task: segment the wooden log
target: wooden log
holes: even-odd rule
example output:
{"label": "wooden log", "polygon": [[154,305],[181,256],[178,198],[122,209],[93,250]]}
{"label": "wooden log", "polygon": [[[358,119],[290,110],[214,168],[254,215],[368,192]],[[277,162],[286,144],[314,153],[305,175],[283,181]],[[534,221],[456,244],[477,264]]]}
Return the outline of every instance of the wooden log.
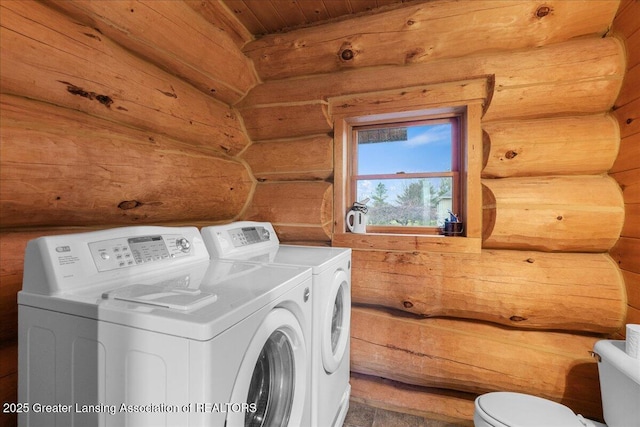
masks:
{"label": "wooden log", "polygon": [[310,103],[260,106],[242,109],[241,111],[248,135],[253,140],[264,140],[294,138],[320,134],[329,134],[332,130],[332,124],[328,117],[326,102],[315,101]]}
{"label": "wooden log", "polygon": [[299,182],[283,182],[261,183],[256,186],[255,192],[247,210],[242,216],[244,220],[265,221],[272,222],[282,240],[318,240],[327,241],[331,239],[332,223],[333,197],[332,184],[325,182]]}
{"label": "wooden log", "polygon": [[622,191],[624,198],[626,204],[636,204],[640,203],[640,167],[635,167],[637,168],[611,174],[611,177],[615,179],[622,189]]}
{"label": "wooden log", "polygon": [[610,173],[620,172],[630,170],[638,167],[640,156],[640,132],[621,139],[619,153],[610,171]]}
{"label": "wooden log", "polygon": [[[13,403],[17,402],[18,374],[16,372],[0,378],[0,398],[2,402]],[[17,426],[17,412],[7,412],[3,411],[0,415],[0,425],[7,426]],[[15,344],[16,350],[17,348],[17,344]]]}
{"label": "wooden log", "polygon": [[285,140],[279,140],[263,141],[252,144],[243,152],[241,157],[248,163],[255,178],[260,181],[319,180],[329,180],[333,175],[333,139],[327,135],[316,135],[310,137]]}
{"label": "wooden log", "polygon": [[473,393],[481,393],[498,390],[528,393],[560,402],[589,418],[601,418],[601,408],[597,364],[589,354],[598,338],[594,337],[553,332],[525,331],[501,328],[486,324],[446,319],[416,319],[369,308],[353,307],[351,322],[351,372],[382,377],[408,384],[449,389]]}
{"label": "wooden log", "polygon": [[247,43],[253,39],[253,35],[246,29],[234,15],[232,11],[221,2],[214,2],[198,0],[183,0],[186,4],[200,14],[205,19],[213,25],[221,29],[231,38],[238,48],[242,48]]}
{"label": "wooden log", "polygon": [[[581,3],[554,3],[552,7],[535,1],[506,2],[502,1],[444,1],[420,4],[378,14],[325,25],[321,29],[311,28],[265,36],[246,45],[244,51],[254,62],[261,79],[268,80],[319,73],[330,73],[345,69],[382,65],[402,65],[428,62],[443,58],[469,55],[479,52],[509,50],[558,43],[575,37],[593,34],[606,34],[620,2],[596,1]],[[498,17],[503,17],[505,22],[497,22]]]}
{"label": "wooden log", "polygon": [[[635,309],[637,313],[640,313],[640,272],[636,272],[624,270],[622,272],[625,282],[626,287],[629,307]],[[631,322],[627,321],[626,323],[639,323],[637,322]],[[622,331],[626,328],[621,328]]]}
{"label": "wooden log", "polygon": [[617,241],[615,245],[610,251],[611,255],[617,262],[621,269],[640,274],[640,238],[636,238],[622,237]]}
{"label": "wooden log", "polygon": [[[636,30],[640,29],[640,6],[635,0],[622,0],[615,18],[613,24],[612,30],[615,34],[624,39],[628,47],[628,69],[630,70],[640,64],[640,33]],[[639,95],[636,93],[636,97]]]}
{"label": "wooden log", "polygon": [[[384,64],[364,69],[349,70],[325,75],[312,75],[290,79],[268,81],[253,88],[239,105],[246,106],[301,102],[340,96],[438,83],[460,81],[487,75],[495,75],[495,88],[530,87],[529,96],[536,95],[532,90],[539,86],[557,87],[571,82],[622,79],[625,72],[625,46],[618,38],[589,37],[532,49],[526,49],[501,52],[487,52],[481,55],[463,56],[407,66],[388,66]],[[539,100],[547,102],[536,97],[532,101],[520,100],[513,108],[523,103],[534,109]],[[503,92],[495,92],[492,106],[504,104],[500,97]],[[604,94],[593,94],[596,101]],[[380,78],[391,74],[394,78]],[[606,94],[606,100],[610,99],[610,94]]]}
{"label": "wooden log", "polygon": [[[616,106],[619,107],[632,102],[640,97],[638,93],[638,88],[640,88],[640,64],[636,64],[635,66],[628,64],[627,72],[625,74],[623,86],[616,101]],[[640,62],[640,52],[635,54],[637,57],[636,61]],[[640,36],[636,36],[639,40],[640,44]]]}
{"label": "wooden log", "polygon": [[517,118],[533,118],[587,114],[596,114],[608,111],[613,107],[615,99],[621,85],[621,78],[610,79],[603,78],[597,81],[589,82],[573,82],[537,87],[497,87],[494,97],[496,101],[485,115],[484,120],[501,120]]}
{"label": "wooden log", "polygon": [[222,152],[236,154],[246,146],[248,141],[235,111],[198,90],[186,82],[165,72],[121,48],[97,30],[72,21],[67,17],[37,2],[3,2],[0,6],[0,46],[2,53],[2,71],[0,78],[2,92],[23,96],[78,110],[116,122],[167,135],[198,146],[208,146]]}
{"label": "wooden log", "polygon": [[128,224],[175,221],[218,220],[231,220],[239,214],[247,201],[254,183],[243,163],[225,156],[190,149],[188,145],[151,132],[143,132],[92,117],[82,113],[24,99],[5,95],[1,101],[2,126],[1,130],[2,148],[0,175],[2,182],[0,221],[2,227]]}
{"label": "wooden log", "polygon": [[487,137],[484,144],[485,157],[482,178],[498,178],[522,176],[601,174],[609,170],[616,159],[620,138],[617,121],[611,115],[596,115],[536,120],[519,120],[484,123],[483,128]]}
{"label": "wooden log", "polygon": [[[191,7],[182,1],[161,2],[145,0],[141,1],[121,0],[107,2],[46,0],[45,4],[60,10],[86,25],[97,29],[104,35],[168,72],[187,81],[205,93],[227,104],[234,104],[244,96],[258,81],[252,64],[231,39],[225,31],[212,25]],[[206,55],[201,51],[206,45]]]}
{"label": "wooden log", "polygon": [[[590,38],[535,49],[448,59],[405,67],[375,67],[348,71],[328,75],[271,81],[254,88],[242,102],[243,106],[276,104],[282,108],[287,104],[291,110],[298,103],[357,93],[364,93],[451,81],[465,80],[491,74],[495,75],[495,92],[483,121],[529,117],[533,118],[566,115],[600,114],[611,109],[619,90],[624,72],[624,48],[618,39],[610,38]],[[393,79],[380,80],[380,75],[394,75]]]}
{"label": "wooden log", "polygon": [[488,108],[493,92],[493,76],[486,76],[480,78],[450,83],[444,83],[375,92],[366,94],[342,96],[329,99],[329,113],[332,118],[341,117],[356,117],[364,115],[399,113],[424,109],[441,108],[450,108],[477,102],[481,103],[484,109]]}
{"label": "wooden log", "polygon": [[637,99],[626,104],[618,107],[614,112],[615,117],[617,118],[620,126],[621,134],[621,138],[627,138],[636,135],[640,133],[640,98]]}
{"label": "wooden log", "polygon": [[618,238],[624,221],[624,203],[621,192],[616,182],[608,176],[589,176],[582,175],[570,177],[554,176],[550,177],[526,178],[483,179],[483,248],[524,249],[547,251],[586,252],[605,252],[613,246]]}
{"label": "wooden log", "polygon": [[621,232],[621,237],[625,237],[640,238],[640,203],[625,203],[625,220],[623,228]]}
{"label": "wooden log", "polygon": [[17,339],[18,321],[17,293],[21,290],[22,286],[24,255],[27,241],[33,238],[34,234],[26,233],[3,233],[0,233],[0,258],[2,262],[0,265],[0,342]]}
{"label": "wooden log", "polygon": [[410,253],[355,250],[352,254],[352,299],[354,303],[374,305],[400,310],[423,317],[444,316],[470,319],[529,329],[547,329],[611,333],[624,326],[626,303],[625,284],[616,264],[607,254],[561,253],[550,253],[526,251],[484,250],[479,254]]}
{"label": "wooden log", "polygon": [[456,425],[464,425],[473,426],[474,400],[477,394],[459,392],[411,385],[387,379],[352,373],[350,380],[351,390],[351,401],[360,402],[390,410],[425,416],[431,419],[436,419]]}

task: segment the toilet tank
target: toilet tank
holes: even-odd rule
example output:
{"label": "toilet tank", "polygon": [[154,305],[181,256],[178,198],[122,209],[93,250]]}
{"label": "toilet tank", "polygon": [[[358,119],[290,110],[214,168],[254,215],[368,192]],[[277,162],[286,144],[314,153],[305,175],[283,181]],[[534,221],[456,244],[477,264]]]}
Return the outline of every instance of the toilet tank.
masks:
{"label": "toilet tank", "polygon": [[640,426],[640,359],[633,358],[625,353],[625,341],[619,340],[601,340],[595,344],[594,351],[598,356],[598,368],[601,390],[604,418],[608,427]]}

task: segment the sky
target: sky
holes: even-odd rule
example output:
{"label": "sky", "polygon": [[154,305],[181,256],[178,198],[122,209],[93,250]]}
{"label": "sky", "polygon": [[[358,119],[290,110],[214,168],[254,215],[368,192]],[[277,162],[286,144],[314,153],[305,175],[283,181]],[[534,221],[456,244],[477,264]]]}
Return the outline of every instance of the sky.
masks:
{"label": "sky", "polygon": [[[358,151],[358,175],[375,174],[393,174],[401,171],[407,173],[415,172],[446,171],[451,171],[451,124],[439,124],[408,127],[407,141],[359,144]],[[393,203],[398,195],[410,184],[411,180],[388,180],[384,182],[388,192],[388,202]],[[358,188],[358,199],[361,200],[371,194],[379,181],[359,181]],[[438,179],[432,181],[437,188]]]}
{"label": "sky", "polygon": [[440,124],[435,125],[409,127],[407,132],[408,140],[404,141],[375,143],[359,144],[358,151],[358,175],[404,172],[451,171],[451,124]]}

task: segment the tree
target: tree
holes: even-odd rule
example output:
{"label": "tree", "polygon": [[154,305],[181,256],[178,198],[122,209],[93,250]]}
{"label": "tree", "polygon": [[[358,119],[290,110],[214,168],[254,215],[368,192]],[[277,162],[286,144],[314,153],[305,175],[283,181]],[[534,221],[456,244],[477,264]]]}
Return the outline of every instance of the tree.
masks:
{"label": "tree", "polygon": [[402,225],[419,224],[423,221],[424,205],[424,181],[420,180],[412,183],[405,187],[402,194],[396,197],[396,201],[398,205],[396,212],[396,216],[395,220]]}
{"label": "tree", "polygon": [[379,182],[375,189],[373,194],[372,194],[371,198],[373,201],[373,206],[382,206],[386,205],[387,191],[385,184],[381,182]]}

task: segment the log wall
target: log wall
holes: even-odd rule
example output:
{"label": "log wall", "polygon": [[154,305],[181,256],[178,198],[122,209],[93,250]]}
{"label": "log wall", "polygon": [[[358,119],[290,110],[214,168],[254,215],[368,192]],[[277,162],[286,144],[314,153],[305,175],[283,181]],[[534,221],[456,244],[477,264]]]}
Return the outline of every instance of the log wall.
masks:
{"label": "log wall", "polygon": [[[317,162],[299,161],[300,151],[312,141],[323,154],[332,119],[327,103],[341,96],[364,96],[372,100],[396,90],[494,75],[494,94],[481,122],[484,134],[483,191],[483,240],[481,253],[459,253],[394,237],[375,236],[363,243],[340,237],[341,229],[329,234],[307,234],[307,238],[353,243],[352,396],[381,406],[471,421],[475,395],[494,390],[522,391],[556,400],[587,416],[602,419],[596,364],[587,353],[598,339],[616,334],[624,325],[627,313],[627,298],[623,274],[608,252],[615,247],[625,223],[625,204],[618,177],[606,176],[618,156],[621,129],[612,111],[626,71],[625,43],[609,31],[619,2],[553,2],[454,2],[442,0],[343,22],[263,37],[244,46],[243,50],[255,63],[259,75],[265,82],[251,90],[238,105],[254,145],[242,154],[251,165],[260,163],[258,192],[270,195],[271,203],[287,205],[291,188],[301,189],[317,180],[331,183],[325,155],[318,155]],[[292,215],[260,209],[252,211],[252,219],[267,219],[293,230]],[[309,226],[304,220],[311,218],[317,231],[332,219],[306,215],[297,226]],[[259,162],[258,154],[266,151],[276,162]]]}
{"label": "log wall", "polygon": [[612,257],[619,265],[625,280],[628,298],[627,317],[626,323],[640,324],[640,4],[636,1],[624,0],[614,21],[613,30],[625,42],[627,49],[627,70],[621,91],[615,103],[613,115],[618,121],[621,132],[621,140],[619,154],[609,173],[620,185],[624,199],[626,215],[620,238],[610,252]]}
{"label": "log wall", "polygon": [[[233,105],[259,82],[252,65],[225,28],[210,24],[194,3],[149,1],[71,2],[2,1],[0,8],[0,115],[2,119],[0,150],[0,402],[17,401],[17,293],[21,288],[24,251],[28,240],[41,236],[136,224],[201,225],[234,220],[243,212],[254,191],[255,180],[246,161],[237,155],[250,144],[240,116]],[[0,413],[0,425],[16,425],[15,415]]]}
{"label": "log wall", "polygon": [[[472,418],[474,395],[493,390],[524,391],[560,401],[589,417],[601,418],[595,363],[587,355],[594,342],[621,329],[626,318],[640,324],[640,284],[638,212],[638,5],[633,0],[570,2],[428,0],[377,15],[265,37],[255,41],[213,2],[114,1],[110,3],[48,1],[3,1],[0,5],[0,114],[2,118],[0,165],[0,388],[3,402],[16,400],[16,293],[21,287],[22,257],[27,240],[40,235],[142,223],[199,224],[245,219],[272,221],[282,240],[328,244],[333,238],[333,124],[327,106],[330,98],[392,90],[493,76],[495,84],[491,105],[484,115],[483,248],[479,254],[456,254],[379,239],[380,246],[353,250],[353,396],[382,406],[467,420]],[[197,43],[212,45],[203,59]]]}

